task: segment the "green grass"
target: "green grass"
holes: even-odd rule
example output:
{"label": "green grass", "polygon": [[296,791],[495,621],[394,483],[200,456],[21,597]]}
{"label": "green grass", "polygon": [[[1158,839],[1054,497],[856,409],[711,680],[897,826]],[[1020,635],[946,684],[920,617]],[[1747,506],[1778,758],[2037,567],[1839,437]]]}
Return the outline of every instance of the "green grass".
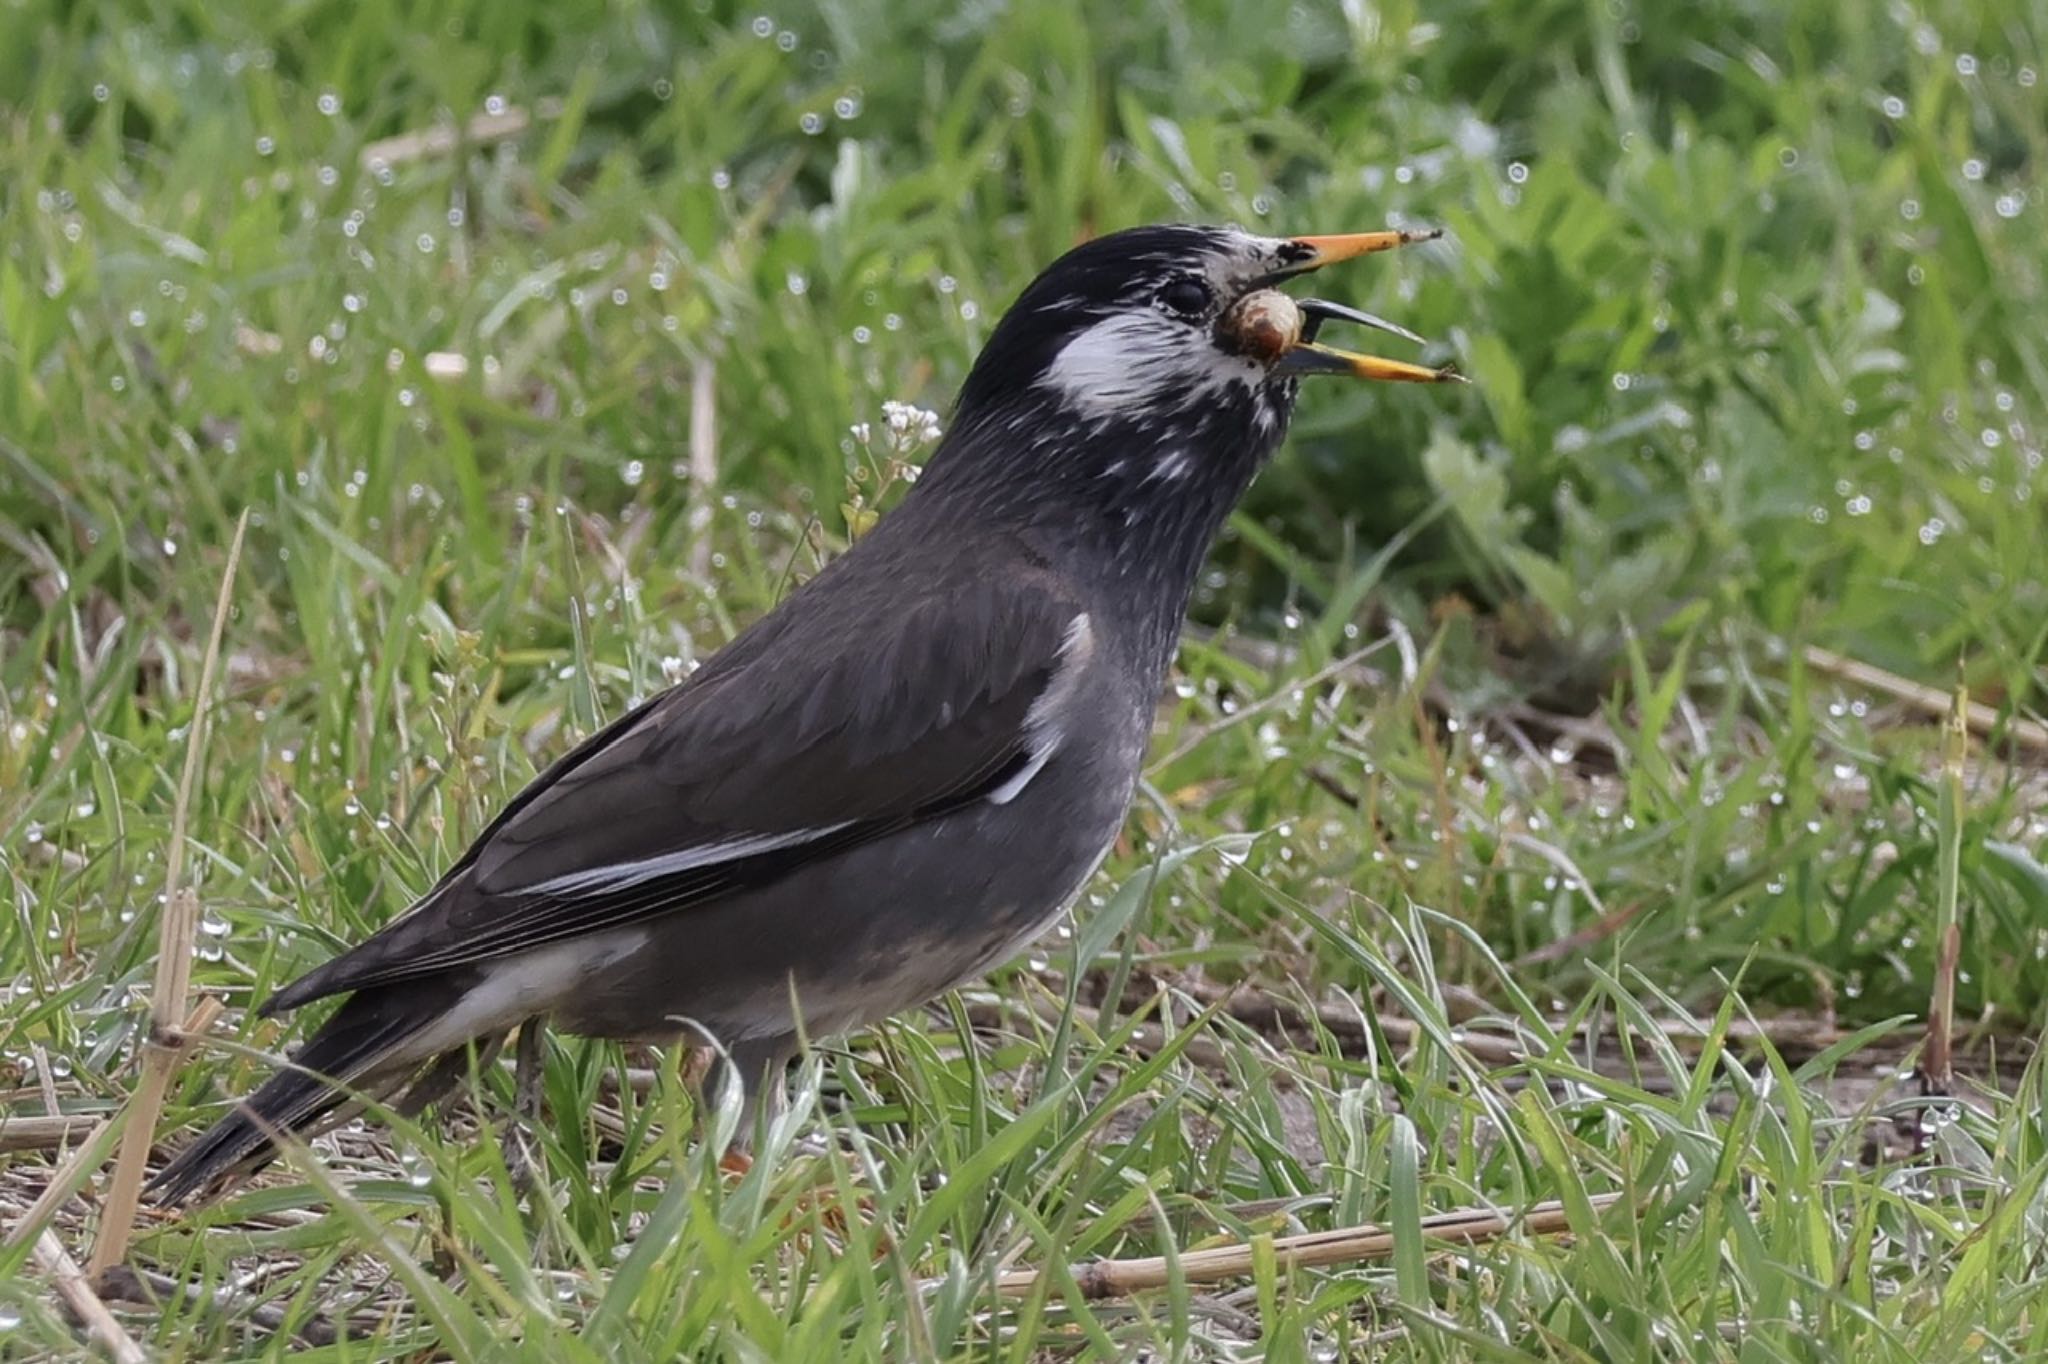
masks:
{"label": "green grass", "polygon": [[[1318,283],[1432,336],[1476,381],[1462,392],[1319,389],[1213,561],[1131,832],[1065,934],[963,997],[814,1053],[756,1171],[736,1183],[710,1170],[669,1069],[620,1087],[618,1050],[557,1038],[549,1057],[548,1198],[513,1197],[492,1135],[509,1079],[478,1076],[482,1112],[358,1135],[197,1217],[148,1223],[134,1260],[188,1284],[252,1292],[123,1317],[165,1358],[261,1356],[314,1319],[378,1324],[328,1357],[1091,1359],[2026,1359],[2043,1353],[2048,1083],[2026,1048],[2048,994],[2048,757],[2005,742],[2045,709],[2048,560],[2039,435],[2048,409],[2048,9],[2031,0],[1896,5],[1460,0],[1429,6],[1039,5],[674,6],[14,0],[0,49],[0,1091],[7,1113],[113,1113],[133,1085],[175,794],[213,602],[237,517],[251,515],[187,849],[204,905],[197,980],[234,1009],[175,1087],[168,1123],[197,1124],[299,1033],[242,1006],[397,912],[547,758],[717,646],[846,540],[848,504],[890,497],[849,430],[897,399],[943,410],[995,316],[1031,273],[1084,233],[1174,216],[1319,232],[1435,222],[1448,239]],[[997,1272],[1366,1221],[1397,1233],[1392,1260],[1090,1303],[1058,1272],[1030,1299],[998,1299]],[[1930,994],[1938,913],[1962,923],[1956,1014],[1998,1085],[1931,1127],[1924,1157],[1866,1156]],[[1815,666],[1817,647],[1945,692],[1958,674],[2001,718],[1951,783],[1937,720]],[[78,1341],[15,1243],[0,1249],[0,1359],[75,1354]],[[1416,1232],[1430,1211],[1563,1199],[1575,1234],[1444,1251]],[[517,136],[371,165],[370,144],[501,106],[531,116]],[[0,1221],[16,1218],[53,1166],[32,1151],[0,1156]],[[715,488],[690,482],[693,375],[715,396]],[[98,1203],[72,1200],[57,1225],[82,1259]],[[1301,1006],[1287,1029],[1244,1006],[1267,995]],[[1848,1040],[1816,1052],[1798,1030],[1820,1018]],[[820,1200],[864,1209],[835,1230]]]}

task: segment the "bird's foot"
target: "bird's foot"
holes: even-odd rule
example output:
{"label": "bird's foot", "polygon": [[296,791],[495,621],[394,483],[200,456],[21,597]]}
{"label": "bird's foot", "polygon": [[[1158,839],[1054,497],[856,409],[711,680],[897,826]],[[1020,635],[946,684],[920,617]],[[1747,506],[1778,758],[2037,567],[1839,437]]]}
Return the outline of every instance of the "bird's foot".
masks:
{"label": "bird's foot", "polygon": [[503,1158],[515,1196],[523,1196],[531,1191],[538,1168],[537,1153],[533,1150],[531,1138],[516,1116],[507,1120],[501,1142]]}
{"label": "bird's foot", "polygon": [[[876,1204],[870,1196],[860,1195],[853,1200],[851,1219],[845,1202],[834,1188],[821,1184],[796,1195],[784,1218],[784,1226],[790,1230],[799,1244],[807,1244],[811,1235],[822,1235],[834,1244],[835,1249],[842,1247],[853,1227],[855,1217],[863,1227],[872,1227]],[[753,1170],[755,1162],[750,1152],[736,1147],[727,1150],[719,1159],[718,1169],[736,1183]],[[874,1231],[877,1259],[888,1252],[892,1245],[886,1234]],[[823,1151],[811,1150],[803,1153],[821,1158]],[[824,1169],[821,1159],[818,1169]]]}

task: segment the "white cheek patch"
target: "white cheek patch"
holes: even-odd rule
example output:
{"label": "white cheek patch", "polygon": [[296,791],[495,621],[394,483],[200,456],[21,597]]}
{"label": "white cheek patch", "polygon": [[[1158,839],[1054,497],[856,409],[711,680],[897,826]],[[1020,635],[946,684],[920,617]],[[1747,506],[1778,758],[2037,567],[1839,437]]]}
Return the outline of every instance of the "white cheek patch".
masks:
{"label": "white cheek patch", "polygon": [[1203,329],[1173,321],[1155,311],[1139,308],[1101,320],[1074,337],[1062,349],[1039,382],[1059,393],[1065,404],[1099,420],[1148,410],[1173,411],[1199,401],[1211,390],[1230,383],[1253,385],[1263,372],[1255,362],[1220,353]]}

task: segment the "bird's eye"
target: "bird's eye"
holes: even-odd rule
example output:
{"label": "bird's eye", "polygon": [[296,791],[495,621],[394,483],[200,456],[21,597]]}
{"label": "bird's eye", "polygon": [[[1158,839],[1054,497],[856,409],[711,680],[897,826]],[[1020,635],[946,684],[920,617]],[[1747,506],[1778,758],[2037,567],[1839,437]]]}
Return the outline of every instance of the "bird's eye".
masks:
{"label": "bird's eye", "polygon": [[1167,284],[1158,295],[1160,303],[1169,310],[1184,317],[1197,318],[1207,311],[1210,300],[1209,291],[1200,283],[1190,278],[1182,278]]}

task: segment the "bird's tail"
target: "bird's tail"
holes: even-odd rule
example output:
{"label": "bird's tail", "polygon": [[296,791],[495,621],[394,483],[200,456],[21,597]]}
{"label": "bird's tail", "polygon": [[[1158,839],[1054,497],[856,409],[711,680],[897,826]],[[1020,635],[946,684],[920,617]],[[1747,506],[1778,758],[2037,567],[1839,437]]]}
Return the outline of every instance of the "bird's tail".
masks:
{"label": "bird's tail", "polygon": [[176,1204],[235,1175],[252,1172],[276,1157],[278,1134],[308,1135],[349,1115],[360,1097],[383,1098],[411,1084],[400,1106],[415,1112],[453,1084],[467,1068],[466,1046],[437,1056],[420,1052],[421,1033],[443,1016],[450,1002],[443,991],[413,985],[358,991],[305,1043],[290,1064],[184,1149],[148,1183],[148,1191],[159,1203]]}

